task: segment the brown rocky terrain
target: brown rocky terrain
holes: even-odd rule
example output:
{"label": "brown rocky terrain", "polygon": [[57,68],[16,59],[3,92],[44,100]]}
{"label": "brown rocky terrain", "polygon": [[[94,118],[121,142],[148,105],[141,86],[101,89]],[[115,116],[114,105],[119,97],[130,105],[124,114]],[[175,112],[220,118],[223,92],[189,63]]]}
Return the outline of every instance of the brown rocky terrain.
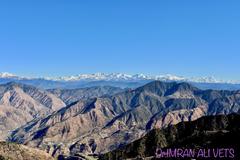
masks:
{"label": "brown rocky terrain", "polygon": [[30,86],[22,84],[18,84],[13,82],[4,85],[0,85],[0,136],[0,140],[4,140],[10,131],[19,127],[36,118],[53,112],[65,106],[65,103],[60,99],[54,95],[46,91]]}
{"label": "brown rocky terrain", "polygon": [[90,98],[92,98],[106,96],[112,95],[121,92],[125,90],[117,87],[107,86],[97,86],[95,87],[90,87],[74,89],[50,89],[46,91],[50,92],[55,95],[61,99],[68,105],[74,102],[85,99],[86,100]]}
{"label": "brown rocky terrain", "polygon": [[79,101],[71,104],[57,111],[50,115],[32,121],[26,125],[18,129],[11,135],[10,140],[20,142],[35,147],[39,147],[46,150],[53,155],[69,154],[73,155],[82,153],[87,154],[97,154],[109,151],[125,145],[145,135],[150,129],[157,128],[166,127],[172,124],[177,124],[178,122],[195,120],[205,115],[228,114],[240,111],[240,91],[227,91],[201,90],[192,86],[187,83],[178,83],[174,82],[170,83],[155,81],[134,90],[127,91],[110,96]]}
{"label": "brown rocky terrain", "polygon": [[54,160],[54,158],[50,155],[43,151],[36,149],[30,148],[26,146],[19,144],[3,142],[0,142],[0,159],[3,160]]}
{"label": "brown rocky terrain", "polygon": [[123,91],[122,89],[114,87],[95,87],[76,89],[57,89],[45,90],[41,89],[28,85],[12,82],[5,84],[0,86],[0,140],[5,140],[11,131],[21,126],[34,119],[37,119],[42,116],[47,115],[64,107],[68,104],[75,102],[82,99],[86,99],[111,94]]}

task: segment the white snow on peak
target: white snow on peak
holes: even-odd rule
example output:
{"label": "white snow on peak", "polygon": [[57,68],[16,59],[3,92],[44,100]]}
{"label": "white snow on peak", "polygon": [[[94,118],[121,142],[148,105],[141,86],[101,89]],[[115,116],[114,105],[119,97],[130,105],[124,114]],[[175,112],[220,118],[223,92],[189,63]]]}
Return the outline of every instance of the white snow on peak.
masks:
{"label": "white snow on peak", "polygon": [[0,78],[16,78],[17,76],[13,74],[7,72],[3,72],[1,73],[0,74]]}
{"label": "white snow on peak", "polygon": [[75,76],[71,76],[61,77],[55,78],[55,80],[66,81],[71,81],[88,80],[109,80],[107,81],[114,80],[138,80],[143,79],[145,78],[138,75],[131,75],[120,73],[112,73],[108,74],[102,73],[95,73],[93,74],[80,74]]}
{"label": "white snow on peak", "polygon": [[168,80],[173,81],[187,81],[187,78],[182,77],[169,74],[165,74],[167,75],[163,75],[155,76],[155,80],[161,80],[170,81]]}
{"label": "white snow on peak", "polygon": [[135,74],[133,75],[121,73],[101,73],[85,74],[81,74],[73,76],[64,76],[55,78],[51,77],[36,78],[22,77],[17,76],[13,74],[6,72],[2,72],[4,73],[0,73],[0,78],[9,78],[28,79],[28,80],[35,79],[41,79],[59,81],[66,81],[64,82],[73,81],[102,81],[100,80],[107,81],[131,81],[150,80],[170,81],[184,81],[188,82],[207,83],[225,83],[236,84],[240,84],[240,81],[226,81],[217,79],[213,77],[190,77],[190,78],[179,76],[168,74],[164,75],[148,76],[150,75],[140,74]]}
{"label": "white snow on peak", "polygon": [[61,81],[75,81],[88,80],[97,81],[101,80],[110,81],[129,81],[148,80],[152,80],[171,81],[184,81],[188,82],[207,83],[233,83],[235,84],[240,83],[239,81],[229,81],[219,80],[211,76],[212,77],[193,77],[189,78],[180,76],[172,75],[171,74],[161,75],[151,76],[143,74],[135,74],[133,75],[121,73],[112,73],[108,74],[104,73],[95,73],[93,74],[81,74],[74,76],[68,76],[55,78],[52,80]]}

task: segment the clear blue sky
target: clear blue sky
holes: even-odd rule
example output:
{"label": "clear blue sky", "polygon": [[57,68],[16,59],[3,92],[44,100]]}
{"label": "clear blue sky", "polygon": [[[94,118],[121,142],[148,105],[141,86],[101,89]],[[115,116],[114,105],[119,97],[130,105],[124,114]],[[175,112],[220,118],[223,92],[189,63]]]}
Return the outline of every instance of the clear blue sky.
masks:
{"label": "clear blue sky", "polygon": [[5,1],[0,1],[0,72],[6,71],[21,75],[36,76],[50,76],[69,75],[83,73],[106,72],[123,72],[132,74],[137,73],[143,73],[152,75],[157,74],[164,74],[168,73],[185,76],[215,76],[219,78],[240,80],[240,0],[154,0],[150,1],[134,0],[58,0],[7,0]]}

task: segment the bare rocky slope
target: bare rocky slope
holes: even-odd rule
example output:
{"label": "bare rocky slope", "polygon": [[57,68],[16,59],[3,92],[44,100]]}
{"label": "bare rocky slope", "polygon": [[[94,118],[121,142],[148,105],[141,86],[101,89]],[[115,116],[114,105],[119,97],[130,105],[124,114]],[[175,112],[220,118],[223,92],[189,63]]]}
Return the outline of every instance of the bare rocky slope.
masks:
{"label": "bare rocky slope", "polygon": [[46,91],[27,85],[11,82],[0,86],[0,140],[4,140],[10,131],[19,127],[34,119],[35,118],[43,116],[59,109],[65,106],[65,103],[60,99],[54,95]]}
{"label": "bare rocky slope", "polygon": [[5,140],[10,132],[14,130],[32,120],[47,115],[64,107],[68,104],[75,102],[82,99],[86,99],[95,97],[117,93],[123,91],[122,89],[114,87],[95,87],[76,89],[57,89],[45,90],[37,88],[33,86],[28,85],[14,82],[10,82],[2,85],[0,85],[0,140]]}
{"label": "bare rocky slope", "polygon": [[205,115],[230,114],[230,113],[239,112],[240,106],[240,91],[228,91],[200,90],[187,83],[167,83],[155,81],[134,90],[130,90],[110,96],[77,101],[57,111],[52,114],[39,119],[35,119],[26,125],[14,131],[10,138],[11,141],[19,142],[34,147],[39,147],[54,155],[73,155],[81,153],[88,154],[97,154],[109,151],[125,145],[135,140],[144,136],[151,129],[164,127],[184,121],[190,121],[195,120]]}

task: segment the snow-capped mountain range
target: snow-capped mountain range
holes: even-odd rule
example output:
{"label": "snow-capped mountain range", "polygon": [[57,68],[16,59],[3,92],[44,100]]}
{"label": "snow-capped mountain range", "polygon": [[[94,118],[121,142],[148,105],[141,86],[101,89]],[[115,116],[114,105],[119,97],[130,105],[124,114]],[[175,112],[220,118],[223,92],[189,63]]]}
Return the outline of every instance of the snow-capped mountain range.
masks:
{"label": "snow-capped mountain range", "polygon": [[151,80],[172,81],[184,81],[188,82],[205,83],[221,83],[236,84],[240,84],[240,81],[230,81],[220,80],[213,77],[191,77],[189,78],[180,76],[170,75],[172,74],[160,75],[152,76],[141,74],[137,74],[133,75],[121,73],[112,73],[108,74],[104,73],[84,74],[80,74],[75,76],[71,76],[53,77],[44,77],[40,78],[32,77],[23,77],[15,75],[11,73],[6,72],[2,72],[1,74],[0,72],[0,78],[3,79],[10,79],[27,80],[40,79],[54,81],[64,82],[85,81],[132,81]]}
{"label": "snow-capped mountain range", "polygon": [[0,74],[0,78],[16,78],[17,76],[13,74],[7,72],[3,72],[1,73]]}

